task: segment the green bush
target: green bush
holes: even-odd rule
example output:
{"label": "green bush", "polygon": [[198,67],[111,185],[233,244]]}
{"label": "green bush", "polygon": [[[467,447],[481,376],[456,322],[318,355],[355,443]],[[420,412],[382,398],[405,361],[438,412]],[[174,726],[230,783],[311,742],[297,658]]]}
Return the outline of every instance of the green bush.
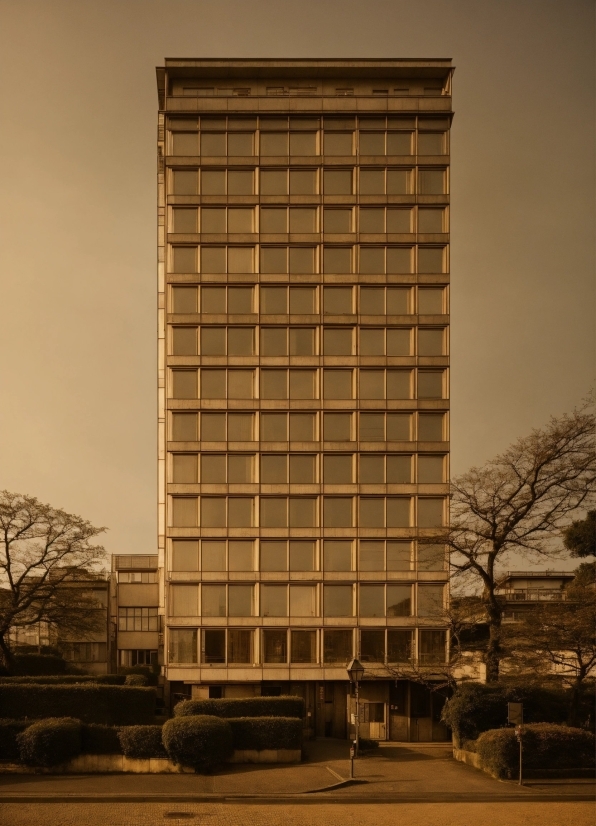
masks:
{"label": "green bush", "polygon": [[261,750],[268,749],[300,749],[302,745],[302,721],[295,717],[257,717],[245,718],[227,718],[232,729],[234,749],[252,749]]}
{"label": "green bush", "polygon": [[92,675],[82,674],[78,675],[68,674],[62,675],[30,676],[0,676],[0,684],[9,684],[13,683],[24,684],[57,684],[64,685],[94,683],[101,685],[124,685],[126,679],[125,675],[110,674],[108,675]]}
{"label": "green bush", "polygon": [[37,719],[42,718],[70,716],[77,718],[86,723],[102,723],[108,725],[139,725],[153,723],[155,707],[155,689],[149,688],[91,684],[74,685],[42,684],[0,684],[0,717]]}
{"label": "green bush", "polygon": [[44,719],[32,724],[17,736],[17,740],[21,761],[28,765],[47,767],[56,765],[72,759],[81,752],[81,725],[79,720],[64,717]]}
{"label": "green bush", "polygon": [[118,669],[118,674],[126,677],[130,675],[141,675],[147,678],[147,685],[157,686],[158,682],[158,678],[160,669],[159,666],[147,666],[139,665],[137,666],[120,666]]}
{"label": "green bush", "polygon": [[210,715],[223,718],[266,717],[289,717],[302,718],[304,714],[304,699],[294,696],[283,696],[279,697],[264,697],[219,699],[185,700],[178,703],[174,709],[174,716],[180,716]]}
{"label": "green bush", "polygon": [[[595,739],[593,734],[584,730],[547,723],[523,725],[522,730],[522,738],[524,770],[530,771],[584,768],[593,768],[595,764],[594,752]],[[502,779],[512,779],[519,775],[519,744],[512,728],[487,731],[481,734],[476,743],[476,751],[479,755],[483,766]]]}
{"label": "green bush", "polygon": [[558,689],[521,686],[504,682],[491,684],[467,683],[459,686],[452,697],[444,705],[442,715],[443,722],[452,729],[457,742],[477,739],[480,733],[507,725],[507,702],[524,702],[524,720],[529,723],[540,722],[563,723],[567,718],[569,695],[564,690]]}
{"label": "green bush", "polygon": [[82,725],[81,729],[82,739],[82,752],[94,754],[122,754],[122,749],[119,737],[119,727],[90,723]]}
{"label": "green bush", "polygon": [[228,721],[214,716],[199,715],[193,716],[174,717],[166,722],[163,727],[163,743],[168,755],[175,763],[191,767],[198,771],[208,772],[227,760],[233,754],[233,740],[232,729]]}
{"label": "green bush", "polygon": [[67,663],[62,657],[50,654],[24,653],[14,655],[14,660],[11,668],[12,674],[23,676],[52,675],[64,674]]}
{"label": "green bush", "polygon": [[141,726],[125,726],[120,728],[118,735],[122,751],[125,756],[133,758],[143,758],[166,757],[167,754],[162,741],[162,726],[156,725],[143,725]]}
{"label": "green bush", "polygon": [[125,685],[130,686],[148,686],[149,682],[148,678],[144,675],[140,674],[130,674],[125,677]]}
{"label": "green bush", "polygon": [[358,744],[359,742],[359,749],[364,751],[378,749],[379,747],[379,741],[367,738],[363,738],[359,737]]}
{"label": "green bush", "polygon": [[20,760],[20,754],[16,737],[32,723],[27,721],[4,719],[0,719],[0,760],[12,761],[14,762]]}

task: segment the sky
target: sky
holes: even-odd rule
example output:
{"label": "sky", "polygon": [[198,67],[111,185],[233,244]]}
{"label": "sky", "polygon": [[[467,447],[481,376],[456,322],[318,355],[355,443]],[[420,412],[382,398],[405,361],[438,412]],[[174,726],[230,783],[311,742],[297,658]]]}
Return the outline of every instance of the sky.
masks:
{"label": "sky", "polygon": [[452,472],[458,474],[504,450],[514,440],[579,404],[595,381],[594,133],[594,3],[587,0],[265,0],[0,0],[0,28],[2,195],[0,202],[0,488],[29,494],[106,527],[105,544],[111,553],[156,553],[156,68],[167,57],[453,58],[454,63],[451,192],[451,320]]}

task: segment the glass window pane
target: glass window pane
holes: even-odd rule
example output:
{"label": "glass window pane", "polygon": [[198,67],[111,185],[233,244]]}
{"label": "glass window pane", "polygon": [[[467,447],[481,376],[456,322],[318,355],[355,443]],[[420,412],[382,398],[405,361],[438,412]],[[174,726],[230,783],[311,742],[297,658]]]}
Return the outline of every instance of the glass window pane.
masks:
{"label": "glass window pane", "polygon": [[418,171],[418,190],[420,194],[445,194],[445,170],[424,169]]}
{"label": "glass window pane", "polygon": [[385,435],[385,418],[384,414],[372,413],[360,413],[359,420],[359,437],[361,441],[384,441]]}
{"label": "glass window pane", "polygon": [[347,413],[324,413],[324,439],[327,441],[348,441],[352,439],[351,428],[351,414]]}
{"label": "glass window pane", "polygon": [[251,399],[254,395],[254,372],[251,370],[230,370],[228,373],[228,398],[233,399]]}
{"label": "glass window pane", "polygon": [[223,208],[211,208],[203,207],[201,210],[201,233],[226,233],[226,210]]}
{"label": "glass window pane", "polygon": [[295,314],[312,314],[316,312],[315,300],[316,294],[316,287],[290,287],[290,313]]}
{"label": "glass window pane", "polygon": [[316,591],[314,586],[308,585],[290,585],[290,617],[312,617],[316,616]]}
{"label": "glass window pane", "polygon": [[197,541],[189,540],[172,540],[172,571],[199,571],[199,547]]}
{"label": "glass window pane", "polygon": [[224,497],[201,497],[201,527],[226,527],[226,501]]}
{"label": "glass window pane", "polygon": [[287,211],[285,207],[283,208],[261,208],[260,215],[260,229],[261,233],[287,233]]}
{"label": "glass window pane", "polygon": [[290,413],[290,441],[314,441],[316,436],[315,430],[316,414],[312,413]]}
{"label": "glass window pane", "polygon": [[209,664],[218,664],[225,663],[225,629],[205,629],[202,633],[203,637],[202,654],[202,662]]}
{"label": "glass window pane", "polygon": [[173,172],[173,194],[186,195],[196,195],[198,192],[198,170],[180,170]]}
{"label": "glass window pane", "polygon": [[409,497],[392,498],[387,499],[387,527],[409,527],[411,524],[411,501]]}
{"label": "glass window pane", "polygon": [[[364,663],[383,663],[385,660],[385,629],[361,629],[361,658]],[[382,722],[384,718],[384,705],[377,703],[368,703],[369,708],[380,705],[383,714],[380,721]]]}
{"label": "glass window pane", "polygon": [[442,233],[445,231],[444,226],[444,209],[428,208],[418,207],[418,233]]}
{"label": "glass window pane", "polygon": [[423,356],[439,356],[444,354],[444,329],[435,329],[421,328],[418,332],[418,355]]}
{"label": "glass window pane", "polygon": [[225,414],[215,413],[202,413],[201,418],[201,439],[204,441],[225,441],[226,437],[225,426]]}
{"label": "glass window pane", "polygon": [[439,544],[427,544],[419,541],[418,546],[418,571],[445,571],[446,556],[445,547]]}
{"label": "glass window pane", "polygon": [[424,629],[420,629],[419,634],[419,650],[418,654],[421,664],[434,663],[444,663],[446,659],[446,634],[444,630]]}
{"label": "glass window pane", "polygon": [[288,177],[287,170],[261,170],[260,177],[260,193],[263,195],[283,195],[288,193]]}
{"label": "glass window pane", "polygon": [[381,572],[385,570],[385,555],[384,542],[380,541],[365,541],[361,540],[359,544],[359,570],[364,571],[376,571]]}
{"label": "glass window pane", "polygon": [[254,193],[254,175],[252,170],[228,170],[228,195],[249,195]]}
{"label": "glass window pane", "polygon": [[172,272],[177,273],[193,273],[197,272],[197,247],[172,247]]}
{"label": "glass window pane", "polygon": [[418,273],[428,273],[433,274],[442,273],[444,269],[445,248],[441,247],[418,247]]}
{"label": "glass window pane", "polygon": [[253,544],[251,541],[237,540],[230,540],[228,549],[229,561],[229,571],[252,571],[254,566],[253,563]]}
{"label": "glass window pane", "polygon": [[[287,287],[260,287],[261,314],[287,314]],[[285,256],[285,248],[284,253]]]}
{"label": "glass window pane", "polygon": [[172,294],[173,312],[177,314],[191,314],[197,312],[197,287],[172,287]]}
{"label": "glass window pane", "polygon": [[352,527],[352,497],[332,497],[326,496],[324,502],[324,527]]}
{"label": "glass window pane", "polygon": [[384,498],[361,498],[359,505],[360,512],[359,521],[359,526],[363,528],[382,528],[385,524],[385,502]]}
{"label": "glass window pane", "polygon": [[201,287],[201,313],[207,313],[220,314],[226,312],[226,296],[225,287]]}
{"label": "glass window pane", "polygon": [[244,454],[232,454],[228,456],[228,482],[240,484],[243,483],[249,483],[253,481],[253,473],[252,469],[253,463],[253,456]]}
{"label": "glass window pane", "polygon": [[324,543],[324,558],[323,562],[325,571],[336,572],[352,570],[352,543],[348,541],[336,541],[326,540]]}
{"label": "glass window pane", "polygon": [[387,482],[390,484],[409,484],[413,482],[412,473],[412,455],[389,455],[387,458]]}
{"label": "glass window pane", "polygon": [[203,369],[201,372],[201,395],[203,399],[222,399],[226,398],[226,370],[207,370]]}
{"label": "glass window pane", "polygon": [[383,484],[385,481],[385,456],[381,454],[380,455],[370,454],[371,455],[361,454],[359,466],[359,482],[365,484]]}
{"label": "glass window pane", "polygon": [[225,182],[225,171],[221,170],[201,170],[201,189],[202,195],[224,195],[226,191]]}
{"label": "glass window pane", "polygon": [[285,413],[261,413],[260,423],[261,425],[261,433],[260,437],[262,441],[287,441],[287,417]]}
{"label": "glass window pane", "polygon": [[290,184],[289,188],[290,194],[297,195],[309,195],[317,193],[317,170],[290,169]]}
{"label": "glass window pane", "polygon": [[272,528],[279,528],[287,527],[288,522],[287,515],[287,498],[278,498],[260,497],[260,523],[261,527]]}
{"label": "glass window pane", "polygon": [[348,399],[352,398],[352,389],[353,379],[351,370],[338,370],[324,369],[323,396],[327,399]]}
{"label": "glass window pane", "polygon": [[412,371],[408,370],[387,370],[387,399],[408,399],[412,397]]}
{"label": "glass window pane", "polygon": [[277,156],[288,155],[288,132],[261,132],[260,139],[260,154],[263,155]]}
{"label": "glass window pane", "polygon": [[290,132],[290,154],[301,156],[312,156],[317,154],[316,139],[316,132]]}
{"label": "glass window pane", "polygon": [[283,327],[277,328],[261,328],[261,355],[266,356],[282,356],[287,355],[287,328]]}
{"label": "glass window pane", "polygon": [[280,572],[287,571],[288,567],[287,560],[287,545],[285,541],[261,541],[260,546],[260,570],[267,572]]}
{"label": "glass window pane", "polygon": [[214,156],[226,156],[226,137],[225,133],[207,133],[203,132],[201,135],[201,139],[200,143],[201,147],[201,155]]}
{"label": "glass window pane", "polygon": [[290,541],[290,547],[289,551],[290,559],[290,571],[315,571],[315,543],[306,541]]}
{"label": "glass window pane", "polygon": [[275,630],[263,630],[263,662],[267,664],[278,664],[287,662],[287,629],[279,630]]}
{"label": "glass window pane", "polygon": [[445,137],[445,133],[420,132],[418,135],[418,155],[439,155],[444,154]]}
{"label": "glass window pane", "polygon": [[348,195],[352,194],[352,170],[332,170],[326,169],[324,172],[324,191],[325,195]]}
{"label": "glass window pane", "polygon": [[370,370],[360,369],[360,389],[359,394],[361,399],[383,399],[385,396],[385,370]]}
{"label": "glass window pane", "polygon": [[387,331],[387,356],[406,356],[411,355],[412,351],[412,329],[389,328]]}
{"label": "glass window pane", "polygon": [[261,398],[266,399],[285,399],[288,397],[287,378],[287,370],[261,370]]}
{"label": "glass window pane", "polygon": [[443,301],[444,292],[443,288],[419,288],[418,293],[418,310],[420,314],[444,314]]}
{"label": "glass window pane", "polygon": [[228,616],[233,617],[249,617],[253,615],[253,585],[229,585],[228,592]]}
{"label": "glass window pane", "polygon": [[[385,212],[384,208],[360,208],[359,215],[361,233],[385,233]],[[362,263],[361,265],[361,272],[369,272],[369,270],[362,270]],[[365,290],[370,288],[361,288]],[[361,259],[362,261],[362,252]]]}
{"label": "glass window pane", "polygon": [[283,617],[288,615],[287,596],[287,585],[261,585],[261,616],[266,617],[268,616]]}
{"label": "glass window pane", "polygon": [[387,630],[387,658],[388,662],[405,662],[411,659],[412,653],[412,631],[404,629],[394,629],[392,628]]}
{"label": "glass window pane", "polygon": [[381,247],[360,247],[360,272],[370,274],[381,274],[385,272],[385,249]]}
{"label": "glass window pane", "polygon": [[198,370],[172,370],[172,396],[176,399],[197,399],[197,384]]}
{"label": "glass window pane", "polygon": [[336,155],[344,156],[353,154],[353,132],[325,132],[324,134],[324,153],[327,155]]}
{"label": "glass window pane", "polygon": [[197,441],[197,420],[198,418],[196,413],[172,413],[172,441]]}
{"label": "glass window pane", "polygon": [[409,170],[397,169],[389,169],[387,172],[387,194],[392,195],[399,195],[411,193],[411,173]]}
{"label": "glass window pane", "polygon": [[289,370],[289,387],[291,399],[315,399],[315,389],[316,371],[312,370]]}
{"label": "glass window pane", "polygon": [[367,169],[361,168],[360,173],[360,195],[376,195],[385,193],[385,169]]}
{"label": "glass window pane", "polygon": [[[291,233],[313,233],[317,231],[317,223],[316,219],[317,215],[316,208],[290,208],[289,220]],[[315,270],[294,270],[290,269],[290,271],[301,272],[312,272]],[[290,253],[290,263],[292,258]]]}
{"label": "glass window pane", "polygon": [[444,415],[440,413],[420,413],[418,416],[418,441],[444,441]]}
{"label": "glass window pane", "polygon": [[443,398],[444,371],[418,371],[418,398],[431,399],[438,399]]}
{"label": "glass window pane", "polygon": [[235,133],[233,132],[228,134],[228,156],[252,156],[254,153],[254,138],[253,133]]}
{"label": "glass window pane", "polygon": [[316,482],[315,465],[315,456],[311,455],[297,454],[290,455],[290,473],[289,478],[291,484],[312,484]]}
{"label": "glass window pane", "polygon": [[169,637],[168,659],[170,663],[197,663],[197,641],[197,629],[170,629],[168,637]]}
{"label": "glass window pane", "polygon": [[197,454],[173,454],[172,459],[172,479],[174,483],[197,483]]}
{"label": "glass window pane", "polygon": [[441,498],[425,498],[418,499],[418,527],[441,527],[444,523],[444,500]]}
{"label": "glass window pane", "polygon": [[419,584],[417,587],[417,615],[421,617],[434,617],[438,619],[443,614],[443,605],[444,585],[433,584],[423,585]]}
{"label": "glass window pane", "polygon": [[172,347],[173,355],[197,355],[197,327],[174,327],[172,330]]}
{"label": "glass window pane", "polygon": [[215,616],[226,617],[226,585],[202,585],[201,592],[201,616]]}
{"label": "glass window pane", "polygon": [[361,328],[360,333],[360,355],[365,356],[385,355],[385,329]]}
{"label": "glass window pane", "polygon": [[359,139],[360,155],[385,155],[385,132],[361,132]]}
{"label": "glass window pane", "polygon": [[228,354],[234,356],[254,355],[254,328],[248,327],[228,327]]}
{"label": "glass window pane", "polygon": [[440,455],[419,455],[418,460],[418,483],[442,483],[444,480],[444,457]]}
{"label": "glass window pane", "polygon": [[315,332],[314,328],[299,328],[293,327],[289,329],[290,349],[290,355],[306,356],[315,354]]}
{"label": "glass window pane", "polygon": [[170,616],[175,616],[179,617],[186,616],[198,616],[198,585],[170,585],[170,601],[169,610]]}
{"label": "glass window pane", "polygon": [[238,664],[242,663],[246,664],[253,662],[252,643],[253,631],[244,629],[228,629],[228,662]]}
{"label": "glass window pane", "polygon": [[377,287],[360,287],[360,314],[382,315],[385,314],[385,289]]}
{"label": "glass window pane", "polygon": [[387,209],[387,233],[408,233],[412,232],[411,209]]}
{"label": "glass window pane", "polygon": [[254,438],[254,414],[248,413],[230,413],[228,416],[228,437],[229,441],[252,441]]}
{"label": "glass window pane", "polygon": [[289,527],[316,527],[316,509],[317,499],[310,497],[290,497],[289,504]]}
{"label": "glass window pane", "polygon": [[387,315],[403,315],[412,313],[410,298],[411,294],[411,288],[393,288],[391,287],[387,289]]}
{"label": "glass window pane", "polygon": [[411,441],[411,415],[407,413],[388,413],[387,418],[387,441]]}
{"label": "glass window pane", "polygon": [[387,135],[387,154],[392,155],[412,155],[412,132],[389,132]]}
{"label": "glass window pane", "polygon": [[341,274],[352,272],[352,247],[333,247],[325,246],[323,259],[324,261],[324,269],[325,273],[336,273]]}
{"label": "glass window pane", "polygon": [[411,616],[411,586],[399,584],[387,584],[387,616]]}
{"label": "glass window pane", "polygon": [[308,247],[290,247],[289,252],[289,272],[293,274],[309,274],[314,272],[315,253],[314,248]]}
{"label": "glass window pane", "polygon": [[228,287],[228,312],[231,314],[245,314],[253,312],[253,287]]}
{"label": "glass window pane", "polygon": [[353,616],[353,608],[352,585],[324,585],[324,617],[348,617]]}
{"label": "glass window pane", "polygon": [[353,328],[325,328],[324,333],[324,355],[352,355],[353,347],[352,348],[353,332]]}
{"label": "glass window pane", "polygon": [[201,354],[207,356],[216,356],[225,355],[226,351],[226,328],[222,327],[205,327],[204,325],[201,329]]}
{"label": "glass window pane", "polygon": [[324,314],[334,314],[338,315],[345,314],[350,314],[353,312],[352,303],[352,289],[349,287],[324,287]]}
{"label": "glass window pane", "polygon": [[250,273],[254,272],[254,247],[228,247],[228,273]]}
{"label": "glass window pane", "polygon": [[347,209],[324,208],[324,233],[348,233],[352,231],[352,209]]}
{"label": "glass window pane", "polygon": [[360,585],[359,590],[359,615],[365,617],[385,617],[385,589],[383,585],[370,585]]}
{"label": "glass window pane", "polygon": [[352,454],[343,455],[341,454],[326,454],[324,457],[324,484],[350,484],[353,480],[353,458]]}
{"label": "glass window pane", "polygon": [[351,629],[343,629],[333,630],[325,629],[324,634],[324,661],[326,664],[339,663],[346,665],[351,661],[353,654],[353,644],[352,646],[353,633]]}
{"label": "glass window pane", "polygon": [[292,663],[316,663],[316,631],[312,630],[291,630],[291,655],[290,659]]}
{"label": "glass window pane", "polygon": [[386,269],[387,273],[404,274],[413,272],[412,260],[412,248],[408,247],[389,247],[387,250],[387,260]]}
{"label": "glass window pane", "polygon": [[387,571],[408,571],[411,569],[412,547],[410,542],[396,541],[391,542],[387,541]]}
{"label": "glass window pane", "polygon": [[197,524],[197,497],[172,497],[172,525],[175,527],[195,527]]}
{"label": "glass window pane", "polygon": [[284,454],[263,454],[261,457],[261,483],[272,484],[287,484],[287,456]]}
{"label": "glass window pane", "polygon": [[195,132],[179,132],[172,134],[172,154],[178,156],[190,156],[199,154],[198,134]]}

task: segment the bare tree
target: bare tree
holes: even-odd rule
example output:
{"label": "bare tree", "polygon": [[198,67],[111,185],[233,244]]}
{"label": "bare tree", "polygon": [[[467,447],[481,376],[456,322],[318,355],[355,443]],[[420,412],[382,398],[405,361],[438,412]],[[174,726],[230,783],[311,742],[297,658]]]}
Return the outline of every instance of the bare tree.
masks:
{"label": "bare tree", "polygon": [[530,561],[556,556],[560,553],[553,541],[568,523],[571,515],[588,502],[594,493],[596,480],[595,421],[593,410],[588,404],[560,418],[551,418],[548,425],[515,442],[509,449],[480,468],[474,468],[452,481],[451,524],[447,538],[451,553],[451,564],[456,574],[470,576],[482,585],[482,599],[489,628],[489,638],[485,654],[487,681],[498,681],[500,660],[503,654],[501,643],[501,604],[495,591],[505,562],[512,552]]}
{"label": "bare tree", "polygon": [[0,657],[9,670],[13,662],[10,641],[10,631],[46,621],[50,626],[66,628],[71,637],[76,634],[83,638],[97,630],[98,616],[97,606],[90,593],[83,588],[72,586],[98,574],[106,557],[103,546],[93,544],[92,540],[106,529],[96,527],[80,517],[42,503],[33,497],[2,491],[0,495]]}

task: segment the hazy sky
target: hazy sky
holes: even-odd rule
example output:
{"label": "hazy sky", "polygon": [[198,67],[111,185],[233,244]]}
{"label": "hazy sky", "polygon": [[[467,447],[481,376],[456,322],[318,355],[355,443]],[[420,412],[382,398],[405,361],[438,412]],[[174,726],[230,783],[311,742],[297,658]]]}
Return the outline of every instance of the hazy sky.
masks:
{"label": "hazy sky", "polygon": [[0,391],[0,488],[28,493],[110,528],[105,544],[112,553],[155,552],[156,454],[156,67],[167,57],[272,57],[387,58],[452,57],[455,63],[452,147],[452,470],[458,473],[503,449],[515,438],[578,403],[594,379],[594,0],[151,0],[0,0],[2,128]]}

